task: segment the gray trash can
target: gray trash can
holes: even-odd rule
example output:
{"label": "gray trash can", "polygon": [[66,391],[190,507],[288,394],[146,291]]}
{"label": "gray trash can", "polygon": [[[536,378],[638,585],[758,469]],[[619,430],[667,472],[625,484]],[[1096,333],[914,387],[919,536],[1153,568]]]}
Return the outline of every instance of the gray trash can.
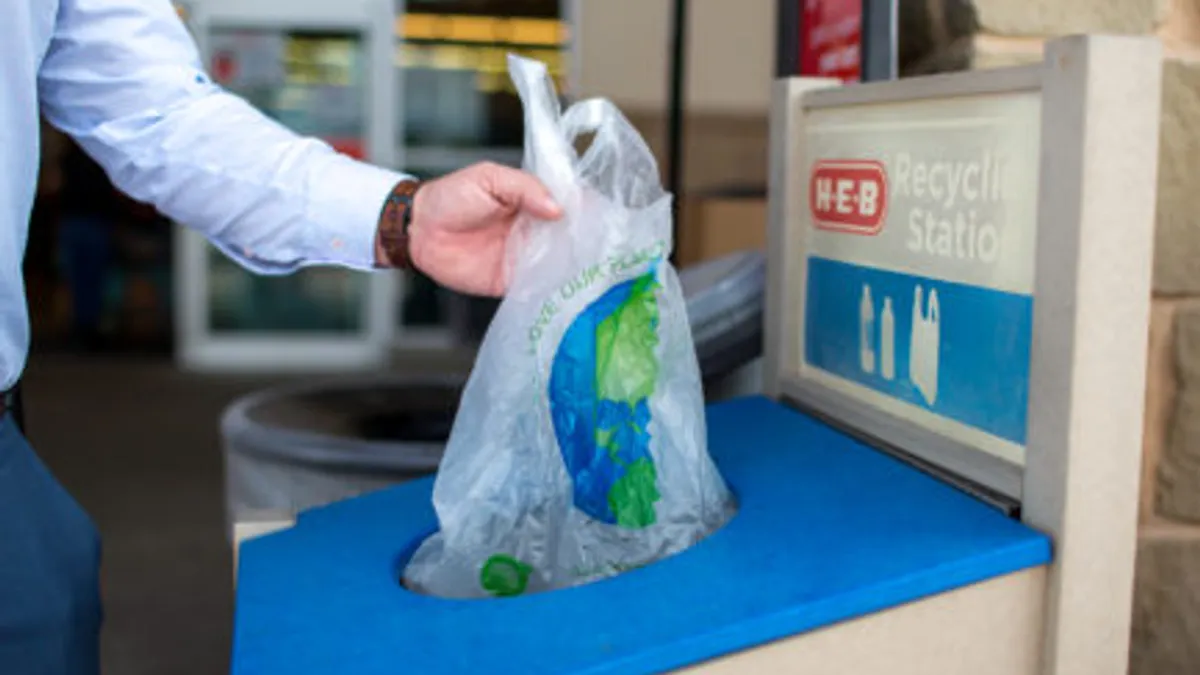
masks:
{"label": "gray trash can", "polygon": [[760,392],[764,301],[766,278],[766,261],[762,252],[746,251],[728,255],[684,269],[680,274],[681,285],[687,301],[688,313],[702,373],[705,381],[706,399],[712,401]]}
{"label": "gray trash can", "polygon": [[409,377],[398,375],[321,381],[268,389],[238,399],[225,411],[221,423],[224,452],[227,519],[229,526],[245,514],[258,512],[293,513],[429,474],[437,469],[465,381],[465,376]]}
{"label": "gray trash can", "polygon": [[[396,374],[317,381],[268,389],[236,400],[225,412],[221,424],[225,466],[227,525],[261,512],[289,516],[298,512],[435,472],[456,413],[466,375],[420,376]],[[766,258],[759,252],[742,252],[686,269],[680,273],[708,399],[712,400],[760,390],[757,362],[762,350],[762,319]]]}

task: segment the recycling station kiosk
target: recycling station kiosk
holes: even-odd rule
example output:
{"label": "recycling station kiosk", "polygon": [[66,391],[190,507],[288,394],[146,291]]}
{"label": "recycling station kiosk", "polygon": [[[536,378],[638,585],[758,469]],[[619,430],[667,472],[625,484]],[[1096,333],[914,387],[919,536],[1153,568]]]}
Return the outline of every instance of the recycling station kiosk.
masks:
{"label": "recycling station kiosk", "polygon": [[782,78],[775,88],[764,395],[712,404],[707,411],[710,450],[738,499],[739,512],[725,527],[681,554],[591,585],[515,598],[467,601],[424,597],[398,583],[406,558],[437,526],[427,478],[304,512],[293,522],[242,523],[233,664],[236,675],[430,673],[814,673],[1115,675],[1127,669],[1156,174],[1161,52],[1154,39],[1088,36],[1053,40],[1041,65],[839,87],[828,81]]}

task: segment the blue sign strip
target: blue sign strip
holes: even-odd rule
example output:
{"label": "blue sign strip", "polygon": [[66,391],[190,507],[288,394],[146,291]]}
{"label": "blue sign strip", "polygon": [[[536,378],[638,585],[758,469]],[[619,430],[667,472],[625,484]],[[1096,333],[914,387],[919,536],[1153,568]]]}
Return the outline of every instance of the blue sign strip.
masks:
{"label": "blue sign strip", "polygon": [[805,360],[809,365],[1019,445],[1025,445],[1027,430],[1027,409],[1032,330],[1033,299],[1029,296],[881,270],[812,256],[808,264],[805,346]]}

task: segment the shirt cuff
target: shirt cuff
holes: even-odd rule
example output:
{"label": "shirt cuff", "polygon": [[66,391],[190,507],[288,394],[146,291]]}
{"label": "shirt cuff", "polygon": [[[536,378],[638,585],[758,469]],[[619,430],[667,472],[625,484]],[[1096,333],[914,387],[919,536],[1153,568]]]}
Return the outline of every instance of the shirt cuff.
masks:
{"label": "shirt cuff", "polygon": [[308,262],[312,264],[336,265],[361,270],[375,269],[375,245],[379,222],[386,200],[397,184],[413,177],[363,163],[339,154],[328,170],[319,172],[320,185],[309,185],[308,215],[316,230],[309,245]]}

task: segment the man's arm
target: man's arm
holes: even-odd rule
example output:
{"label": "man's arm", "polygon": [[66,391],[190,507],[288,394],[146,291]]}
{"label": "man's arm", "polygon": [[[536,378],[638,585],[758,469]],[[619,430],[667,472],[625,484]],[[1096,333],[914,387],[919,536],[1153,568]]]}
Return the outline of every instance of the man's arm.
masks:
{"label": "man's arm", "polygon": [[248,268],[261,273],[285,273],[310,264],[334,264],[363,270],[376,266],[378,224],[388,196],[406,176],[354,161],[337,153],[319,140],[300,138],[209,81],[190,36],[167,0],[61,0],[55,35],[38,75],[43,111],[51,123],[73,137],[106,169],[115,185],[135,199],[152,203],[168,217],[204,233],[223,251]]}

